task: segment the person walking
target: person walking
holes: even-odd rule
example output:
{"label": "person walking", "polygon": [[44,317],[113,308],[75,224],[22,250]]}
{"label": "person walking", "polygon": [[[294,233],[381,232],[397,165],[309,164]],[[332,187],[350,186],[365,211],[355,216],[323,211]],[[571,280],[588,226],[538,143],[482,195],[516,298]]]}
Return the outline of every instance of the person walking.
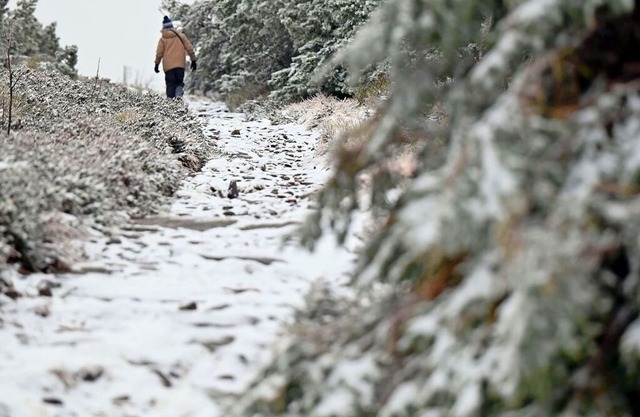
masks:
{"label": "person walking", "polygon": [[197,59],[192,45],[186,35],[175,30],[172,22],[168,16],[164,16],[163,21],[162,35],[157,46],[154,71],[159,74],[159,65],[161,61],[165,72],[166,92],[168,98],[181,98],[184,94],[184,80],[186,64],[186,55],[188,54],[191,60],[190,69],[195,72],[197,65]]}

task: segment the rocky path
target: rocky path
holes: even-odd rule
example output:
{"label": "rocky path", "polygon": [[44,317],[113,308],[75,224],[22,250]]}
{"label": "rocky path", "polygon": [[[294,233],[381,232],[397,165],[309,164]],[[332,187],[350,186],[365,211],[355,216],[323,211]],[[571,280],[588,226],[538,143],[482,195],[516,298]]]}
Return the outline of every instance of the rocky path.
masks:
{"label": "rocky path", "polygon": [[314,156],[315,134],[295,125],[271,126],[267,121],[247,122],[242,115],[229,113],[221,104],[194,100],[189,107],[200,116],[212,139],[218,141],[222,154],[184,184],[167,214],[130,223],[118,236],[106,237],[97,234],[86,246],[92,260],[79,266],[79,273],[54,276],[34,275],[13,280],[16,287],[25,296],[16,300],[0,299],[0,417],[63,416],[146,416],[221,416],[224,403],[234,397],[272,354],[272,345],[314,281],[322,277],[337,286],[344,281],[353,257],[348,251],[335,249],[330,238],[320,244],[320,250],[312,255],[297,248],[294,240],[284,244],[283,237],[292,232],[310,211],[310,197],[329,175]]}

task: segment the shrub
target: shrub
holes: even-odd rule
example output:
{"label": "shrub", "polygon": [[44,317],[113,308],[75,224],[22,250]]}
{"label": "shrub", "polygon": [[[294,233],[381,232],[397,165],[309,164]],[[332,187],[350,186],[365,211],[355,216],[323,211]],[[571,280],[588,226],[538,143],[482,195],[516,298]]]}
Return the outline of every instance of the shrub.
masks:
{"label": "shrub", "polygon": [[143,216],[158,210],[165,204],[189,170],[198,170],[213,153],[211,142],[206,140],[196,118],[188,113],[182,103],[172,102],[157,95],[132,92],[124,87],[85,79],[72,80],[58,72],[26,70],[18,91],[18,121],[11,136],[0,135],[0,241],[3,248],[12,247],[10,251],[4,250],[0,263],[16,261],[29,270],[46,270],[59,262],[66,252],[64,244],[53,246],[47,242],[58,242],[52,234],[60,235],[59,222],[53,221],[60,213],[72,216],[87,227],[101,227],[118,224],[125,217]]}

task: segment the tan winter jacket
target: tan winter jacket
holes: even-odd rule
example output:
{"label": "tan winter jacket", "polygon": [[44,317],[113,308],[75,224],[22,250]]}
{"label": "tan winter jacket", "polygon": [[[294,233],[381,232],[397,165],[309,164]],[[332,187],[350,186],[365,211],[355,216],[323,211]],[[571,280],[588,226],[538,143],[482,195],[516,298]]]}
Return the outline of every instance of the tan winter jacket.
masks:
{"label": "tan winter jacket", "polygon": [[186,54],[188,53],[192,61],[196,61],[196,56],[191,43],[185,34],[181,33],[174,29],[172,30],[163,30],[161,39],[159,40],[156,52],[155,64],[158,65],[162,60],[164,72],[176,68],[186,68]]}

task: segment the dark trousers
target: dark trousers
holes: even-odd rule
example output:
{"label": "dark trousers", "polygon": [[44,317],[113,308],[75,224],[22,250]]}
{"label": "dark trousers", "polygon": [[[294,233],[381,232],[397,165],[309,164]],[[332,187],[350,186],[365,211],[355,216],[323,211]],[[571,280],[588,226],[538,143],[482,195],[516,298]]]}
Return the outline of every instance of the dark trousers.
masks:
{"label": "dark trousers", "polygon": [[[181,97],[184,92],[184,84],[185,68],[174,68],[165,72],[166,92],[167,97],[171,98],[175,98],[177,96]],[[178,94],[175,94],[177,90]]]}

